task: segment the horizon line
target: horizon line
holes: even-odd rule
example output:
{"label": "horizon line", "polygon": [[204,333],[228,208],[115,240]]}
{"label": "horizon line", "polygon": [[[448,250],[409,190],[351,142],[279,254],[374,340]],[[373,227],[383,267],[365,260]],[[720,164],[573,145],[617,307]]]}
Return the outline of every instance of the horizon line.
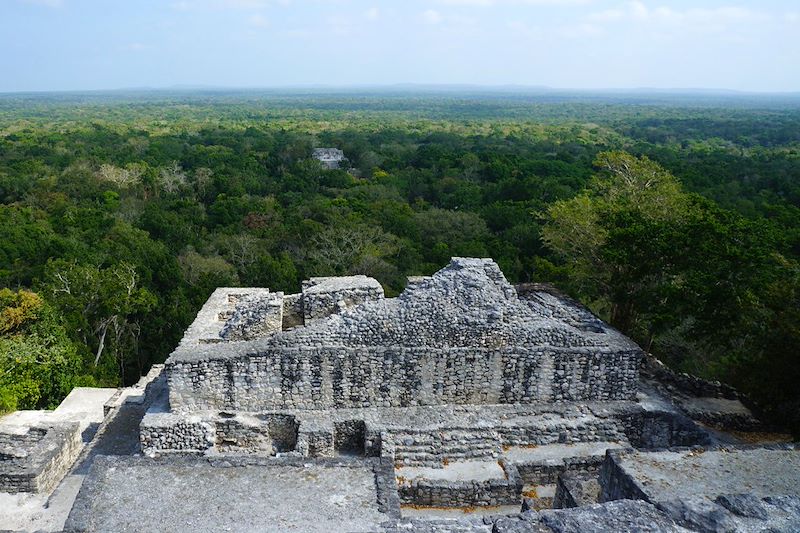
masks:
{"label": "horizon line", "polygon": [[528,92],[573,93],[625,93],[736,96],[800,96],[800,89],[791,91],[745,90],[721,88],[686,87],[608,87],[586,88],[556,87],[541,85],[507,84],[432,83],[399,82],[388,84],[321,84],[317,83],[255,86],[237,86],[190,84],[178,84],[167,86],[153,86],[81,89],[54,89],[0,90],[0,95],[94,94],[132,92],[148,93],[169,92],[209,92],[232,91],[236,92],[257,91],[325,91],[382,90],[430,90],[447,91],[470,90],[481,92],[512,92],[523,93]]}

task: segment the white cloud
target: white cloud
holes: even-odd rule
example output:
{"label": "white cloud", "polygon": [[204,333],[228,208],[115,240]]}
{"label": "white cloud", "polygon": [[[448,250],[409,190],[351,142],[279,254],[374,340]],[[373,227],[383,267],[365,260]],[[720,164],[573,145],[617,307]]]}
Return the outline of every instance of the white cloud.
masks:
{"label": "white cloud", "polygon": [[590,23],[582,23],[574,25],[560,28],[559,33],[563,36],[569,38],[584,38],[601,36],[605,34],[605,30],[601,27]]}
{"label": "white cloud", "polygon": [[352,31],[353,27],[353,23],[350,18],[342,15],[336,15],[327,18],[327,25],[334,34],[342,36],[349,35]]}
{"label": "white cloud", "polygon": [[267,28],[269,25],[269,20],[261,14],[257,13],[252,15],[248,19],[248,24],[253,27],[258,28]]}
{"label": "white cloud", "polygon": [[666,6],[660,6],[653,8],[648,7],[645,3],[639,0],[634,0],[618,8],[610,9],[593,13],[587,16],[588,21],[597,23],[628,22],[642,22],[665,23],[680,25],[701,27],[705,25],[710,28],[719,28],[730,23],[745,22],[755,22],[767,20],[771,17],[766,13],[737,6],[722,6],[714,8],[690,8],[683,10],[674,9]]}
{"label": "white cloud", "polygon": [[422,20],[427,24],[437,24],[441,22],[443,17],[438,11],[431,9],[422,12]]}
{"label": "white cloud", "polygon": [[64,5],[63,0],[22,0],[24,3],[43,6],[53,8],[58,8]]}
{"label": "white cloud", "polygon": [[264,0],[216,0],[216,4],[220,7],[225,8],[251,10],[262,9],[267,6],[267,2]]}
{"label": "white cloud", "polygon": [[138,42],[134,42],[127,45],[122,48],[124,51],[139,52],[147,50],[152,48],[151,46]]}
{"label": "white cloud", "polygon": [[370,20],[377,20],[380,16],[380,11],[377,7],[373,7],[369,9],[364,13],[365,17]]}
{"label": "white cloud", "polygon": [[169,5],[173,8],[180,11],[186,11],[198,9],[235,10],[261,10],[270,4],[265,0],[180,0]]}
{"label": "white cloud", "polygon": [[492,6],[504,4],[529,5],[554,6],[586,5],[594,1],[592,0],[439,0],[440,3],[448,5],[475,6]]}

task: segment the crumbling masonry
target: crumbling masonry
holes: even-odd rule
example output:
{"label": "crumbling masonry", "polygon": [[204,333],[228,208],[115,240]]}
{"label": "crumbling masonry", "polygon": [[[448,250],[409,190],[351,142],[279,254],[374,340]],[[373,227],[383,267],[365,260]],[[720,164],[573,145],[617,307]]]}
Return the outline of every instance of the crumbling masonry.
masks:
{"label": "crumbling masonry", "polygon": [[[150,485],[133,487],[122,479],[149,479],[156,485],[177,483],[167,467],[201,486],[216,485],[205,497],[222,506],[234,505],[224,483],[247,484],[247,494],[281,494],[281,505],[252,508],[260,523],[277,520],[274,530],[285,528],[284,514],[302,506],[306,491],[317,496],[316,517],[296,530],[328,531],[342,511],[349,517],[345,531],[559,532],[620,530],[675,531],[764,526],[780,531],[800,524],[800,477],[782,472],[781,465],[797,466],[799,457],[792,445],[746,451],[720,432],[708,431],[695,420],[746,430],[757,422],[729,389],[669,373],[627,338],[554,289],[538,285],[512,286],[490,259],[455,258],[434,276],[411,278],[400,296],[387,299],[378,281],[364,276],[309,279],[297,295],[252,288],[216,289],[166,363],[162,377],[167,390],[152,394],[139,430],[142,458],[98,460],[84,485],[67,524],[67,531],[101,531],[104,527],[154,527],[107,511],[98,503],[110,493],[131,502],[152,492]],[[706,483],[700,502],[668,492],[682,481],[669,481],[673,463],[693,463],[709,477],[733,456],[745,467],[728,483]],[[158,496],[170,516],[183,516],[181,499]],[[737,478],[760,489],[743,499],[736,495]],[[437,519],[449,509],[479,514],[475,518]],[[229,526],[216,515],[204,518],[207,528]],[[663,481],[656,490],[647,480],[654,471]],[[199,516],[197,511],[181,518],[184,528]],[[776,473],[754,476],[747,473],[771,467]]]}

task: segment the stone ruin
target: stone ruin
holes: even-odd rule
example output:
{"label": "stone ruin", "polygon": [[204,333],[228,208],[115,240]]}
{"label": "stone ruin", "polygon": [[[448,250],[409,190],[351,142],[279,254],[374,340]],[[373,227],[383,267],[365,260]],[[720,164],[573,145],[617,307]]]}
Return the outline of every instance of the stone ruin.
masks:
{"label": "stone ruin", "polygon": [[[800,531],[800,455],[793,444],[743,444],[738,434],[755,441],[760,425],[732,388],[671,372],[585,308],[549,286],[532,284],[512,286],[491,259],[456,258],[432,276],[411,278],[399,297],[387,298],[377,280],[363,276],[313,278],[303,283],[300,294],[286,294],[258,288],[219,288],[213,293],[146,393],[138,436],[140,456],[103,456],[93,462],[65,525],[65,531],[172,530],[424,532],[746,531]],[[113,509],[117,500],[142,513]]]}
{"label": "stone ruin", "polygon": [[[159,462],[174,457],[264,457],[282,465],[315,459],[320,464],[373,465],[381,511],[390,519],[379,527],[430,531],[459,526],[478,531],[567,531],[558,521],[580,523],[582,513],[653,520],[670,531],[693,526],[658,505],[663,501],[637,492],[618,459],[631,451],[648,462],[663,448],[686,454],[695,445],[712,451],[725,440],[695,421],[729,422],[739,428],[757,423],[748,410],[722,386],[704,391],[714,398],[697,398],[680,379],[580,305],[549,287],[537,285],[511,286],[492,260],[457,258],[433,276],[412,278],[398,298],[386,298],[379,283],[368,277],[314,278],[303,283],[301,293],[289,295],[258,289],[217,289],[164,367],[169,399],[151,408],[140,425],[141,450]],[[481,510],[507,516],[503,519],[437,520],[437,512]],[[758,500],[776,525],[796,516]],[[707,494],[713,512],[722,517],[716,498],[737,492],[732,485]],[[760,495],[794,497],[799,492],[786,483]],[[781,450],[789,463],[799,457],[790,446]],[[571,519],[547,508],[575,508]],[[734,510],[728,523],[741,522]],[[615,500],[642,500],[632,505]]]}
{"label": "stone ruin", "polygon": [[10,427],[0,426],[0,492],[11,493],[26,492],[31,493],[50,492],[70,467],[75,459],[81,443],[81,434],[78,422],[77,423],[39,424],[28,427]]}
{"label": "stone ruin", "polygon": [[[170,404],[174,412],[225,411],[261,412],[278,409],[311,410],[456,405],[482,406],[541,402],[631,400],[636,396],[641,351],[637,346],[613,330],[565,322],[540,299],[521,300],[493,261],[457,259],[436,275],[414,281],[398,298],[386,299],[377,281],[365,277],[313,278],[304,284],[300,295],[271,294],[262,290],[218,290],[210,300],[212,309],[202,311],[200,316],[215,315],[220,326],[203,324],[204,336],[183,342],[167,362]],[[284,312],[293,324],[302,311],[302,326],[283,331]],[[226,299],[234,308],[216,309],[217,303]],[[223,342],[247,339],[247,344]]]}
{"label": "stone ruin", "polygon": [[313,150],[312,155],[313,158],[321,162],[326,169],[336,169],[340,168],[341,163],[346,160],[344,153],[342,150],[335,148],[318,148]]}

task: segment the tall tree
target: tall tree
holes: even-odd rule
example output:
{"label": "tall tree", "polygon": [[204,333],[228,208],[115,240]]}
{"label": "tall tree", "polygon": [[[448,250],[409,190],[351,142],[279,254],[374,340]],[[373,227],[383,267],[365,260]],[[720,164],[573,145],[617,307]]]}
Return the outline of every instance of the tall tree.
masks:
{"label": "tall tree", "polygon": [[85,344],[94,348],[93,366],[100,365],[106,352],[112,355],[106,358],[107,366],[117,369],[120,381],[124,383],[125,359],[131,357],[136,357],[138,350],[137,342],[141,331],[141,322],[145,313],[153,308],[157,301],[154,295],[141,286],[134,266],[125,262],[105,268],[60,261],[54,261],[48,264],[48,280],[46,285],[55,304],[66,318],[67,322],[82,339]]}

